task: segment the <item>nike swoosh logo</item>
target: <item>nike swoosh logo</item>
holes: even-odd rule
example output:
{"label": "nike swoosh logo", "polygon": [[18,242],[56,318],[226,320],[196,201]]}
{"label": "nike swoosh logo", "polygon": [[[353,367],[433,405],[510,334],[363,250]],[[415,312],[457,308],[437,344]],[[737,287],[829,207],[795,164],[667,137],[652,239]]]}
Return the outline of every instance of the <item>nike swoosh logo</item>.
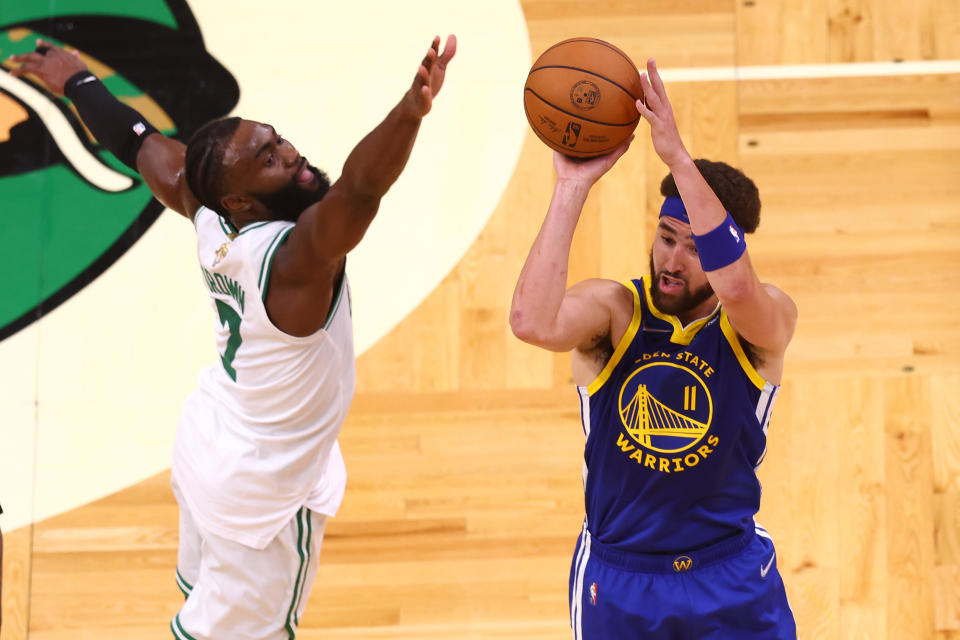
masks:
{"label": "nike swoosh logo", "polygon": [[766,566],[761,565],[760,569],[760,573],[761,577],[765,579],[774,561],[776,555],[775,551],[766,565]]}

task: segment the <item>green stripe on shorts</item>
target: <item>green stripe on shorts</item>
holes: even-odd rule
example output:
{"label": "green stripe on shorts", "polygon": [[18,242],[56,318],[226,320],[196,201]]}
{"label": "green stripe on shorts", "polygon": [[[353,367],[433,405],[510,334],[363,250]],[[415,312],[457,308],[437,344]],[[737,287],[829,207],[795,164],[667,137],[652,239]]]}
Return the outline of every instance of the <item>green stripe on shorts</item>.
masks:
{"label": "green stripe on shorts", "polygon": [[179,620],[179,612],[171,622],[171,629],[174,636],[180,640],[197,640],[184,630]]}
{"label": "green stripe on shorts", "polygon": [[285,628],[288,633],[288,640],[295,640],[295,625],[298,623],[294,621],[296,604],[298,599],[298,594],[301,584],[301,579],[306,576],[305,555],[302,546],[304,529],[301,515],[305,513],[305,508],[301,508],[296,517],[298,530],[297,549],[300,559],[300,563],[294,587],[292,601],[288,613]]}
{"label": "green stripe on shorts", "polygon": [[188,597],[194,588],[185,580],[177,567],[176,570],[176,580],[178,588],[182,591],[185,597]]}
{"label": "green stripe on shorts", "polygon": [[300,585],[300,593],[297,599],[297,604],[294,610],[295,620],[295,624],[299,626],[299,610],[301,607],[307,574],[308,573],[311,556],[312,524],[312,515],[309,509],[304,508],[305,512],[305,516],[307,523],[307,536],[305,548],[306,554],[306,559],[304,569],[304,578]]}

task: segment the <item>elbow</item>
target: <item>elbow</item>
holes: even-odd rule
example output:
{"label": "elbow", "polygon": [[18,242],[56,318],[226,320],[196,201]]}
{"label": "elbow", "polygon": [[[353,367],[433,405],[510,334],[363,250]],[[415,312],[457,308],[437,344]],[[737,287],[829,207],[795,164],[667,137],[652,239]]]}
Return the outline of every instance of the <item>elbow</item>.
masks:
{"label": "elbow", "polygon": [[728,305],[733,305],[753,299],[757,295],[761,285],[755,278],[737,278],[724,283],[722,291],[717,291],[722,303]]}
{"label": "elbow", "polygon": [[521,311],[513,309],[510,314],[510,325],[513,335],[522,342],[551,351],[561,352],[569,350],[573,347],[560,340],[551,326],[524,315]]}
{"label": "elbow", "polygon": [[539,323],[519,309],[513,308],[510,313],[509,320],[512,333],[518,339],[526,343],[537,346],[542,346],[544,341],[543,333]]}
{"label": "elbow", "polygon": [[524,342],[531,342],[534,337],[534,327],[520,309],[512,308],[509,317],[509,322],[511,330],[514,336]]}

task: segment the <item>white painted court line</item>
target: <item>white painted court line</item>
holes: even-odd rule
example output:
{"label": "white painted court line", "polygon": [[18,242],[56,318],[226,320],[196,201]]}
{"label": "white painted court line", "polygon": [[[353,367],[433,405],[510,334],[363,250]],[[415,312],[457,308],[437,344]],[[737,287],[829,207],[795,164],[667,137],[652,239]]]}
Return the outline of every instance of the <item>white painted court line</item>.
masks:
{"label": "white painted court line", "polygon": [[938,60],[932,61],[845,63],[797,65],[783,65],[724,67],[701,67],[666,69],[661,71],[662,78],[669,82],[687,82],[819,78],[887,76],[960,74],[960,60]]}

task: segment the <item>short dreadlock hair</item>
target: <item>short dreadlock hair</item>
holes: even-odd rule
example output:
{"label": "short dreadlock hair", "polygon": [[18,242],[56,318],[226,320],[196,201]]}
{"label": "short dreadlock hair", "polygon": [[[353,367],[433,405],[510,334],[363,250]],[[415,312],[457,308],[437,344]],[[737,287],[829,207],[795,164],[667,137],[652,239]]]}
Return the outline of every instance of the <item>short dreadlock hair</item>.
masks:
{"label": "short dreadlock hair", "polygon": [[[757,187],[752,180],[739,170],[723,162],[712,161],[705,159],[696,159],[694,163],[706,181],[739,227],[746,233],[753,233],[759,225],[761,204]],[[665,197],[680,197],[673,175],[669,174],[661,181],[660,192]]]}

